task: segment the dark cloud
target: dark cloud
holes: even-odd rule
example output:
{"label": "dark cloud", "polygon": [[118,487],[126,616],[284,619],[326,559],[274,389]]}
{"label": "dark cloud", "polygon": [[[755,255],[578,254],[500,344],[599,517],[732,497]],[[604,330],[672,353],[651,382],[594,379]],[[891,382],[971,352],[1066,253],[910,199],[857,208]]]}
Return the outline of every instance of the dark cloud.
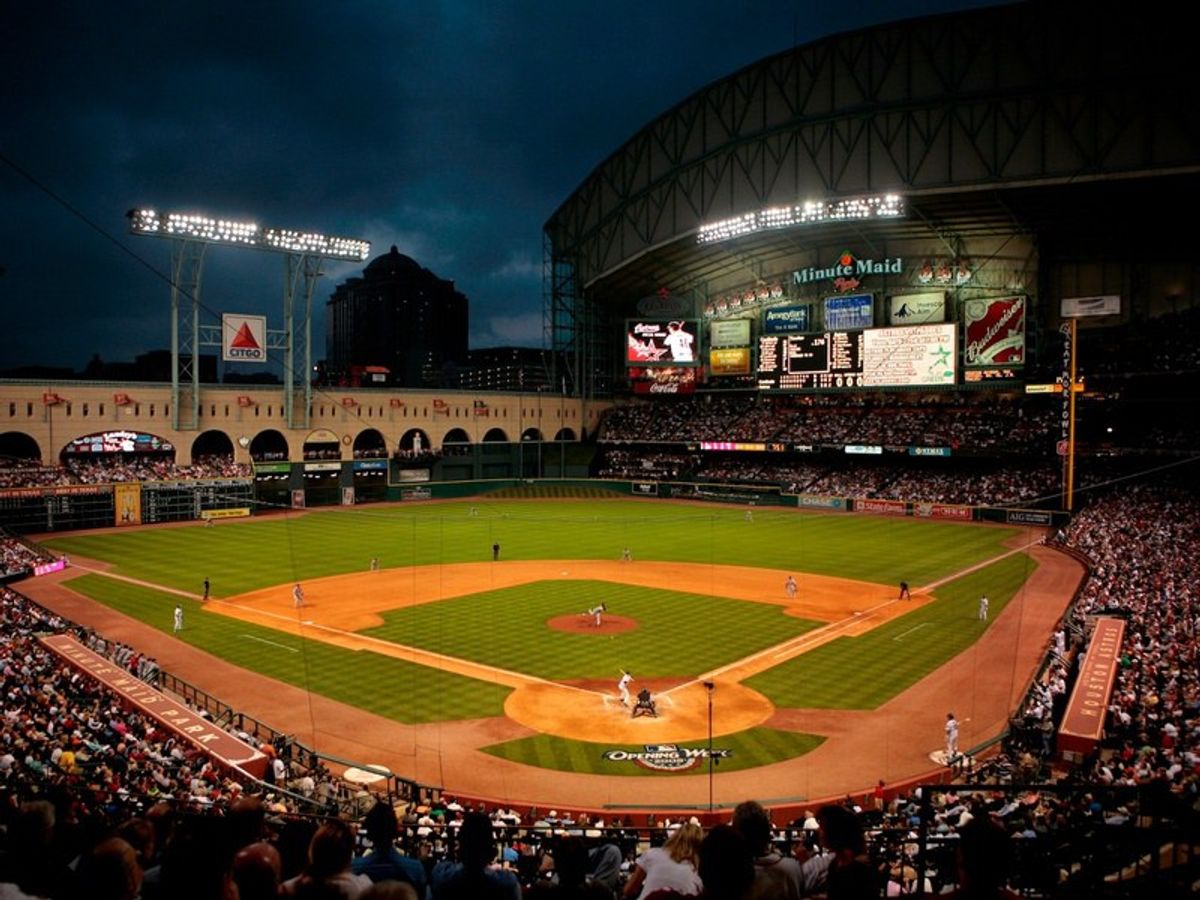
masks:
{"label": "dark cloud", "polygon": [[[127,236],[123,214],[129,207],[184,208],[369,238],[379,253],[394,244],[471,297],[472,344],[541,342],[541,225],[581,180],[640,127],[700,87],[795,42],[898,17],[970,5],[966,0],[846,3],[834,10],[809,2],[555,4],[520,0],[513,2],[70,3],[8,4],[0,16],[6,51],[0,55],[0,154],[30,173],[45,190],[0,163],[0,298],[8,332],[24,338],[5,347],[4,366],[33,363],[81,366],[93,352],[118,360],[167,343],[168,286],[100,232],[105,232],[162,273],[169,269],[167,243]],[[207,259],[203,300],[211,310],[263,312],[278,318],[283,266],[278,257],[216,249]],[[318,294],[315,346],[322,347],[323,302],[335,283],[359,267],[329,264]]]}

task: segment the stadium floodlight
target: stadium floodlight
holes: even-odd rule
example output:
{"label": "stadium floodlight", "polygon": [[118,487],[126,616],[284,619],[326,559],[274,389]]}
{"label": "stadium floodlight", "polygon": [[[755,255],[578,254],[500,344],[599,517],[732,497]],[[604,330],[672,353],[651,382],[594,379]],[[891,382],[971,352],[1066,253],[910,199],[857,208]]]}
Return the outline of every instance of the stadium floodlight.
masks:
{"label": "stadium floodlight", "polygon": [[358,261],[366,259],[370,251],[370,242],[363,240],[288,229],[262,227],[252,222],[242,222],[196,214],[172,212],[160,213],[152,209],[133,209],[128,212],[131,233],[137,234],[239,246],[269,251],[320,256],[325,258]]}
{"label": "stadium floodlight", "polygon": [[792,205],[771,207],[699,226],[696,242],[703,244],[719,242],[762,231],[806,225],[862,220],[876,218],[899,218],[905,215],[903,198],[895,194],[887,194],[837,200],[819,201],[806,201]]}

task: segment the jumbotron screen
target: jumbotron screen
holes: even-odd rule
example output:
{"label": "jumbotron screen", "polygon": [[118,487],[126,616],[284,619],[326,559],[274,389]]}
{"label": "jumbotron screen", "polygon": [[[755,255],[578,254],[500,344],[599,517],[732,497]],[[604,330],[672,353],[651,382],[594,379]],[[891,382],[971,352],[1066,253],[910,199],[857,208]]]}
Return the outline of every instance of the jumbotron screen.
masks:
{"label": "jumbotron screen", "polygon": [[628,366],[649,366],[656,365],[679,366],[700,366],[703,360],[700,349],[698,321],[692,320],[651,321],[631,321],[626,322],[626,362]]}
{"label": "jumbotron screen", "polygon": [[758,387],[763,390],[809,390],[897,386],[938,386],[955,384],[957,369],[955,327],[952,323],[797,335],[761,335],[758,344],[759,352],[756,376]]}

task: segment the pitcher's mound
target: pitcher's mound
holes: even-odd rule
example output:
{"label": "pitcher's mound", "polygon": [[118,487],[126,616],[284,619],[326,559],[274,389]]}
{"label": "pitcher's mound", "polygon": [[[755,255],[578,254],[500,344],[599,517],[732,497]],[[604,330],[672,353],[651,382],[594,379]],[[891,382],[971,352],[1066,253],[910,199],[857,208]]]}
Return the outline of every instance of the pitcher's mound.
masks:
{"label": "pitcher's mound", "polygon": [[550,629],[576,634],[587,634],[609,636],[633,630],[638,627],[637,619],[605,613],[600,626],[596,626],[592,616],[585,614],[562,615],[548,620],[547,625]]}

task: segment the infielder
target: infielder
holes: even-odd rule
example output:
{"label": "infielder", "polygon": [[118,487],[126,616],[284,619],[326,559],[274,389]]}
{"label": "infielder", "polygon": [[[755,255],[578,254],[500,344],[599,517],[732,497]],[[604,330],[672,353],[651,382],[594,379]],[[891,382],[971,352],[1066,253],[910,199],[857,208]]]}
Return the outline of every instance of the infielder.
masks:
{"label": "infielder", "polygon": [[600,603],[592,607],[587,610],[587,615],[594,617],[594,627],[600,627],[602,624],[602,616],[607,608],[605,602],[600,602]]}
{"label": "infielder", "polygon": [[900,581],[899,586],[899,593],[898,600],[911,600],[911,596],[908,583],[905,581]]}
{"label": "infielder", "polygon": [[174,610],[173,621],[173,633],[179,633],[183,628],[183,610],[181,605],[177,604]]}
{"label": "infielder", "polygon": [[793,576],[789,575],[786,580],[785,585],[785,591],[789,601],[795,598],[797,591],[797,584]]}
{"label": "infielder", "polygon": [[979,621],[984,622],[988,621],[989,603],[988,596],[984,595],[979,598],[978,615]]}
{"label": "infielder", "polygon": [[628,686],[633,679],[630,673],[623,670],[622,676],[618,683],[618,688],[620,701],[623,706],[627,706],[630,698],[630,694]]}
{"label": "infielder", "polygon": [[294,608],[298,609],[304,606],[304,594],[300,584],[296,583],[292,592]]}

